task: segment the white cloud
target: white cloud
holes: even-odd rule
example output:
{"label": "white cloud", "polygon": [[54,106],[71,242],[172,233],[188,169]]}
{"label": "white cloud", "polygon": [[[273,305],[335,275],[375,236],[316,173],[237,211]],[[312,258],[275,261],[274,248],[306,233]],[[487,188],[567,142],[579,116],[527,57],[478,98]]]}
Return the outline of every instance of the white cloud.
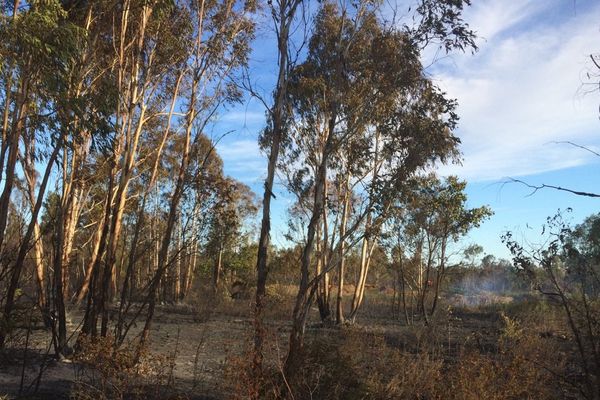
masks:
{"label": "white cloud", "polygon": [[252,158],[260,156],[260,150],[257,141],[248,139],[242,139],[244,140],[239,140],[227,142],[222,142],[217,145],[217,149],[222,158],[233,159],[247,158],[250,157]]}
{"label": "white cloud", "polygon": [[525,20],[533,14],[539,11],[547,3],[537,0],[512,0],[510,1],[503,0],[499,1],[478,1],[471,7],[466,10],[465,17],[480,38],[489,41],[493,41],[497,35],[503,32],[513,26]]}
{"label": "white cloud", "polygon": [[242,139],[242,140],[224,142],[217,144],[217,150],[224,163],[225,173],[233,176],[247,184],[254,184],[262,175],[266,170],[266,161],[261,152],[258,146],[257,140]]}
{"label": "white cloud", "polygon": [[[487,34],[489,40],[481,45],[481,52],[473,56],[459,56],[454,59],[455,67],[436,68],[440,72],[434,76],[440,86],[459,101],[460,126],[458,134],[463,143],[464,163],[462,167],[442,167],[441,173],[455,173],[472,180],[500,179],[505,176],[519,176],[566,168],[591,162],[594,158],[582,151],[568,146],[548,145],[549,142],[569,140],[584,145],[599,144],[598,95],[581,96],[578,91],[581,87],[581,76],[588,54],[599,50],[594,39],[598,37],[600,24],[596,17],[600,14],[600,6],[586,14],[562,18],[559,25],[544,24],[544,17],[559,5],[556,1],[546,2],[543,10],[539,1],[519,1],[489,0],[472,12],[470,22],[473,28]],[[515,27],[515,21],[528,21],[525,27]],[[494,17],[493,10],[500,12]]]}
{"label": "white cloud", "polygon": [[226,113],[220,117],[220,120],[227,123],[235,123],[239,125],[254,124],[264,124],[265,120],[264,112],[250,111],[231,111]]}

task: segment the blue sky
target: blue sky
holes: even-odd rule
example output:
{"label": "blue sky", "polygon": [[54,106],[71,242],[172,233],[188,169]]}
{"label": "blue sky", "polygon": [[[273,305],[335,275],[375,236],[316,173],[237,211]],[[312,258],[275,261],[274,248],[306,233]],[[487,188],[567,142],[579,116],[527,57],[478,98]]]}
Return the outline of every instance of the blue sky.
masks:
{"label": "blue sky", "polygon": [[[480,228],[471,232],[462,244],[474,242],[481,244],[487,253],[508,258],[508,253],[498,238],[506,230],[514,230],[518,237],[534,242],[546,217],[555,213],[558,208],[573,207],[573,223],[580,222],[585,216],[600,211],[600,200],[579,197],[547,189],[528,196],[532,191],[518,184],[502,184],[509,177],[519,178],[532,184],[546,183],[585,191],[600,192],[600,158],[578,148],[556,142],[571,141],[600,152],[599,92],[587,93],[591,87],[581,86],[592,66],[588,55],[600,52],[600,0],[473,0],[474,5],[465,12],[465,19],[478,34],[479,51],[475,54],[456,54],[438,61],[426,70],[440,87],[459,102],[460,125],[456,133],[462,142],[463,165],[442,166],[439,171],[441,175],[455,174],[469,182],[467,190],[470,206],[489,205],[496,214]],[[224,113],[214,127],[214,135],[233,130],[218,146],[227,173],[251,186],[258,195],[262,196],[262,183],[266,174],[266,158],[258,149],[256,138],[264,123],[264,110],[258,101],[251,100]],[[252,59],[253,83],[268,98],[275,69],[275,45],[268,30],[269,22],[266,18],[257,39]],[[273,205],[273,240],[276,245],[284,245],[285,211],[293,199],[280,189]],[[426,50],[423,55],[423,64],[429,65],[435,52]]]}

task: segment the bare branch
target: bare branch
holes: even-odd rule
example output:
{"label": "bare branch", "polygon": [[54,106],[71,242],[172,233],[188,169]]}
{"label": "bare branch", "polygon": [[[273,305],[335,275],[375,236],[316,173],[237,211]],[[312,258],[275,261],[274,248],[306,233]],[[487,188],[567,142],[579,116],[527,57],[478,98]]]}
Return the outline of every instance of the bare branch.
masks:
{"label": "bare branch", "polygon": [[550,143],[559,144],[568,144],[574,147],[576,147],[582,149],[591,153],[599,157],[600,157],[600,153],[597,152],[585,146],[577,144],[573,142],[569,141],[554,141]]}
{"label": "bare branch", "polygon": [[552,185],[540,184],[542,185],[533,185],[518,179],[509,178],[502,184],[513,183],[519,183],[533,190],[526,196],[529,197],[536,193],[539,190],[548,188],[566,192],[574,194],[578,196],[588,197],[595,198],[600,198],[600,194],[588,192],[579,191]]}
{"label": "bare branch", "polygon": [[593,54],[590,54],[590,57],[595,66],[599,69],[600,69],[600,64],[599,64],[597,59],[596,58]]}

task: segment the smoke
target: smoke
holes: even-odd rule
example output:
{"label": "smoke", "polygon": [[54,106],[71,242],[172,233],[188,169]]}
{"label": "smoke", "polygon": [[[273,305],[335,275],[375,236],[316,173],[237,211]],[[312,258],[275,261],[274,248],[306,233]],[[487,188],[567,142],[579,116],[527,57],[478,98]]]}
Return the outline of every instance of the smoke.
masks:
{"label": "smoke", "polygon": [[450,293],[449,300],[450,304],[456,306],[462,306],[475,307],[494,304],[507,304],[514,301],[515,288],[513,286],[509,275],[510,271],[482,269],[468,269],[449,284],[449,292]]}

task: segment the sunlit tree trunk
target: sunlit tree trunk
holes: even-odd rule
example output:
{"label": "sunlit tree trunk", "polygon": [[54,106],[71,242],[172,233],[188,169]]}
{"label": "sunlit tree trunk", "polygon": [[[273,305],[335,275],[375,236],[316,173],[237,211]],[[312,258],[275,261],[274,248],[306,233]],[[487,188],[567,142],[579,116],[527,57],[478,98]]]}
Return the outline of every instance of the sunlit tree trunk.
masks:
{"label": "sunlit tree trunk", "polygon": [[[354,292],[351,311],[349,317],[354,321],[358,311],[363,301],[368,274],[371,261],[371,257],[377,241],[375,225],[373,219],[371,209],[369,208],[364,229],[364,236],[361,251],[361,260],[359,278]],[[379,173],[381,167],[379,158],[379,143],[380,141],[379,132],[375,132],[375,146],[372,167],[371,165],[372,180],[377,181]],[[369,207],[374,204],[373,193],[369,193]]]}
{"label": "sunlit tree trunk", "polygon": [[139,205],[136,222],[127,260],[127,264],[121,292],[115,339],[119,341],[123,341],[122,335],[125,309],[128,302],[132,284],[132,279],[138,257],[138,248],[141,232],[145,222],[147,200],[155,186],[159,167],[167,140],[171,130],[171,123],[179,93],[180,86],[184,75],[183,70],[180,71],[177,78],[169,111],[167,118],[167,123],[157,149],[154,162],[148,183],[142,197],[141,205]]}
{"label": "sunlit tree trunk", "polygon": [[5,167],[4,186],[0,198],[0,249],[4,242],[5,233],[8,217],[8,211],[10,203],[16,175],[16,166],[19,150],[19,142],[23,132],[29,108],[28,95],[28,84],[27,80],[23,79],[19,86],[19,90],[16,96],[16,100],[11,121],[10,135],[7,135],[5,140],[8,144],[7,148],[8,152],[8,156]]}
{"label": "sunlit tree trunk", "polygon": [[[146,82],[140,82],[143,59],[141,54],[146,38],[146,27],[153,10],[151,4],[145,2],[140,14],[135,40],[136,46],[132,56],[126,55],[126,33],[128,28],[130,15],[130,4],[127,0],[122,12],[121,23],[121,40],[118,59],[120,64],[119,71],[119,88],[129,95],[125,103],[121,105],[123,113],[117,134],[122,137],[123,143],[122,157],[120,163],[120,173],[110,226],[107,244],[105,264],[103,274],[99,306],[99,313],[102,319],[101,330],[101,335],[106,336],[108,332],[108,314],[107,303],[110,298],[110,283],[116,267],[117,248],[121,236],[122,220],[127,198],[127,190],[131,179],[131,175],[137,155],[139,140],[145,124],[147,107],[144,97],[144,93]],[[134,119],[134,112],[137,108],[138,112]],[[130,71],[128,67],[128,63],[132,63]],[[148,55],[148,60],[153,59]]]}
{"label": "sunlit tree trunk", "polygon": [[85,269],[84,276],[80,287],[77,293],[76,298],[76,303],[79,304],[83,301],[87,294],[90,284],[92,277],[92,271],[99,253],[100,245],[102,234],[102,221],[98,221],[93,238],[91,246],[92,250],[90,258]]}
{"label": "sunlit tree trunk", "polygon": [[[35,275],[38,291],[37,300],[44,323],[46,327],[50,327],[51,322],[46,293],[46,269],[44,263],[44,251],[41,232],[39,224],[35,219],[34,224],[33,240],[34,244],[34,255]],[[27,185],[27,197],[30,205],[32,213],[35,209],[36,195],[36,172],[34,164],[35,144],[34,137],[31,137],[29,143],[26,144],[26,151],[23,160],[23,166],[25,178]]]}
{"label": "sunlit tree trunk", "polygon": [[329,240],[329,233],[327,215],[327,179],[324,184],[323,197],[323,211],[322,236],[318,231],[317,237],[321,236],[323,240],[317,240],[317,244],[318,248],[317,251],[319,258],[317,261],[317,266],[316,276],[320,276],[323,271],[323,275],[318,284],[317,299],[321,321],[329,321],[331,318],[331,314],[329,298],[329,274],[327,270],[322,271],[322,268],[328,268]]}
{"label": "sunlit tree trunk", "polygon": [[345,255],[346,247],[346,239],[345,241],[347,223],[350,194],[349,192],[348,183],[349,175],[347,175],[344,182],[343,195],[343,203],[342,216],[340,224],[340,233],[339,256],[338,279],[336,306],[336,322],[341,325],[345,322],[343,306],[343,295],[344,285],[345,265],[346,259]]}
{"label": "sunlit tree trunk", "polygon": [[191,254],[187,261],[188,262],[183,288],[181,295],[181,300],[183,300],[188,294],[191,288],[193,280],[193,276],[195,272],[196,263],[197,259],[198,243],[197,237],[198,213],[198,203],[196,203],[193,210],[192,215],[191,242],[192,240]]}

